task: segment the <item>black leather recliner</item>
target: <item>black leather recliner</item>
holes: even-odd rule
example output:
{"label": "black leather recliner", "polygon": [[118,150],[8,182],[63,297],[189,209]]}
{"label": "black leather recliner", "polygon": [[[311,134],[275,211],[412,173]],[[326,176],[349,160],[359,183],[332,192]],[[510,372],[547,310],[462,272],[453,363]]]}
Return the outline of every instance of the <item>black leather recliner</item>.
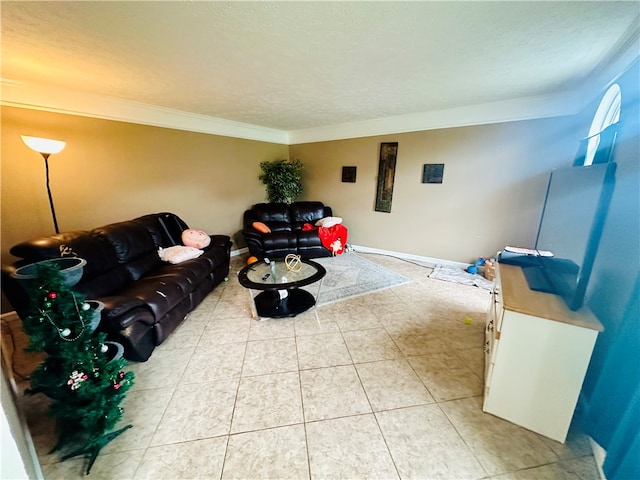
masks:
{"label": "black leather recliner", "polygon": [[[332,216],[332,209],[320,202],[314,201],[301,201],[290,204],[278,203],[259,203],[244,212],[242,233],[251,255],[260,258],[281,258],[289,254],[297,254],[304,258],[330,257],[333,253],[323,246],[316,230],[303,230],[304,223],[313,225],[320,219]],[[260,232],[253,226],[254,222],[264,223],[272,231],[268,233]]]}
{"label": "black leather recliner", "polygon": [[231,240],[227,235],[212,235],[210,244],[199,257],[176,264],[165,263],[159,258],[158,249],[181,244],[181,233],[189,227],[177,215],[170,213],[158,213],[85,231],[72,231],[21,243],[11,248],[10,253],[22,260],[2,268],[2,290],[18,314],[25,314],[30,302],[19,283],[10,274],[21,266],[63,256],[76,256],[86,260],[82,278],[72,289],[86,298],[104,302],[99,330],[107,332],[109,338],[123,345],[125,358],[136,361],[146,361],[156,346],[161,344],[212,289],[228,276],[230,259]]}

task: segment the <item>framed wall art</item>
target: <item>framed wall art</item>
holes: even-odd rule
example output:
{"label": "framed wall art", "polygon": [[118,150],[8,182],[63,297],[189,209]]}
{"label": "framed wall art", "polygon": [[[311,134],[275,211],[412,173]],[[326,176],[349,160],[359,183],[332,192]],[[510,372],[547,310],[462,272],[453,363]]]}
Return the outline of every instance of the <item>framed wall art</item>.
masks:
{"label": "framed wall art", "polygon": [[357,167],[353,166],[343,166],[342,169],[342,182],[347,183],[355,183],[356,181],[356,177]]}
{"label": "framed wall art", "polygon": [[444,164],[424,164],[423,166],[422,183],[443,183],[443,178]]}
{"label": "framed wall art", "polygon": [[375,206],[375,211],[390,213],[391,209],[395,172],[398,147],[398,142],[390,142],[388,143],[381,143],[380,149],[376,199]]}

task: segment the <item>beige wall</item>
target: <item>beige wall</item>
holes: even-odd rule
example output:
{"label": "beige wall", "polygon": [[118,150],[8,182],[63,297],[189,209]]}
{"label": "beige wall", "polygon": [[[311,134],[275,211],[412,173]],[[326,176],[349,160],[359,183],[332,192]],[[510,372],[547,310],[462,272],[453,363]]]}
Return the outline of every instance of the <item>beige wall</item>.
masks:
{"label": "beige wall", "polygon": [[[322,200],[333,208],[335,215],[343,217],[349,229],[349,243],[379,249],[462,262],[470,262],[481,256],[491,255],[507,244],[533,247],[542,207],[548,174],[553,167],[571,165],[578,143],[572,117],[560,118],[418,132],[297,145],[290,146],[290,157],[304,161],[307,179],[306,198]],[[391,213],[374,212],[380,142],[399,142]],[[421,184],[424,163],[445,163],[443,184]],[[341,183],[341,166],[357,166],[357,183]]]}
{"label": "beige wall", "polygon": [[[383,250],[468,263],[480,256],[491,255],[506,244],[533,246],[548,174],[553,167],[570,164],[578,144],[570,117],[438,130],[289,146],[18,108],[2,107],[1,245],[2,263],[14,261],[7,249],[20,241],[54,233],[46,192],[43,159],[24,145],[19,134],[67,140],[66,149],[50,158],[51,184],[60,230],[87,229],[153,212],[170,211],[179,214],[191,227],[233,236],[235,249],[245,246],[238,235],[244,209],[265,199],[265,188],[258,180],[260,161],[291,157],[304,161],[305,200],[319,200],[332,207],[336,215],[343,217],[350,233],[350,243]],[[374,212],[380,142],[399,141],[392,213]],[[423,163],[445,163],[444,184],[421,184]],[[341,183],[341,166],[358,166],[356,183]]]}
{"label": "beige wall", "polygon": [[257,179],[260,161],[288,158],[288,146],[282,145],[104,120],[15,108],[2,107],[1,245],[3,262],[16,260],[7,253],[9,248],[20,241],[54,233],[45,184],[44,162],[39,154],[28,149],[19,136],[23,134],[64,140],[68,143],[62,152],[50,157],[50,182],[60,231],[87,229],[149,213],[164,211],[175,212],[191,226],[212,233],[233,235],[240,230],[243,211],[254,203],[265,200],[265,188]]}

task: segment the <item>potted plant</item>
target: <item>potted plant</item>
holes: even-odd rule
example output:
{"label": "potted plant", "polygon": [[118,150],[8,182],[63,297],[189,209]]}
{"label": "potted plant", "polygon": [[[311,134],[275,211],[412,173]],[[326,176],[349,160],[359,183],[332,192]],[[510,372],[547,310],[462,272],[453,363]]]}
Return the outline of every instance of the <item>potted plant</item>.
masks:
{"label": "potted plant", "polygon": [[272,203],[285,203],[289,204],[302,194],[303,189],[302,184],[302,174],[303,164],[299,159],[293,160],[283,160],[267,161],[261,162],[260,165],[262,172],[259,176],[259,180],[266,185],[267,200]]}

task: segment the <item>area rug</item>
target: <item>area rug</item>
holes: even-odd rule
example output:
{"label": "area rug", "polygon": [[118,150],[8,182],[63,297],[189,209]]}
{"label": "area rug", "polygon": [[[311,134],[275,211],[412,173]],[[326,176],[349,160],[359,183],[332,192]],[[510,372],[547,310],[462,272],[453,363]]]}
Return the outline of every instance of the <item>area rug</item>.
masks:
{"label": "area rug", "polygon": [[[312,259],[326,269],[327,273],[322,282],[320,293],[317,303],[320,306],[363,295],[409,282],[409,279],[378,264],[368,260],[353,252],[346,252],[340,256]],[[304,288],[315,296],[319,292],[317,283]]]}
{"label": "area rug", "polygon": [[446,267],[441,265],[437,265],[429,276],[429,278],[452,282],[465,285],[476,286],[488,290],[492,289],[493,282],[488,280],[481,275],[477,274],[471,274],[460,268]]}

